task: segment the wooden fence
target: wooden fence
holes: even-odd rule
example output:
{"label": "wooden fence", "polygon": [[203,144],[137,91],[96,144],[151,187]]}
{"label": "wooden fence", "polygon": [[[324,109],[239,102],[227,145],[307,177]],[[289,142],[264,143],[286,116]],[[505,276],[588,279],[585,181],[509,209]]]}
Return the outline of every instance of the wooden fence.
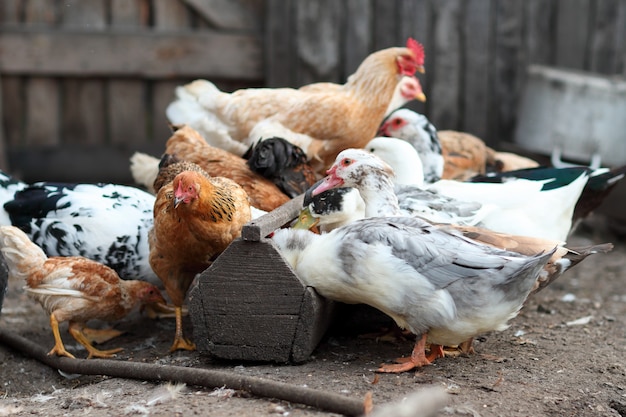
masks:
{"label": "wooden fence", "polygon": [[172,97],[175,86],[199,77],[210,79],[226,91],[249,86],[296,86],[315,81],[344,82],[368,53],[386,47],[404,44],[409,35],[426,45],[426,73],[421,79],[429,101],[410,106],[424,113],[441,129],[456,129],[472,132],[497,148],[511,139],[527,66],[531,63],[586,70],[607,74],[626,74],[626,0],[63,0],[1,0],[0,5],[1,152],[3,168],[29,179],[129,182],[128,156],[137,149],[159,155],[169,134],[163,110]]}

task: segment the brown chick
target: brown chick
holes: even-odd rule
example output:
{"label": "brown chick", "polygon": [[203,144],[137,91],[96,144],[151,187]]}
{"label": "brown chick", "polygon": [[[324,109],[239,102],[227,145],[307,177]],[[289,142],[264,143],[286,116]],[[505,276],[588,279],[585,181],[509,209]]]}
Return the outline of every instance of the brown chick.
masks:
{"label": "brown chick", "polygon": [[192,162],[198,165],[212,177],[223,177],[228,178],[241,186],[249,196],[250,204],[259,209],[270,212],[291,199],[285,194],[270,180],[251,170],[246,160],[227,151],[209,145],[197,131],[188,126],[182,126],[176,130],[166,143],[165,153],[175,155],[177,159]]}
{"label": "brown chick", "polygon": [[95,348],[92,343],[103,343],[121,334],[121,332],[113,329],[95,330],[86,327],[86,322],[93,319],[112,321],[122,319],[137,305],[166,304],[158,288],[148,282],[136,280],[122,280],[113,269],[84,257],[47,257],[41,248],[32,242],[24,232],[14,226],[1,226],[0,231],[0,249],[8,265],[10,277],[26,280],[26,291],[30,297],[39,302],[50,317],[50,323],[56,343],[49,353],[74,358],[64,347],[59,330],[59,323],[69,321],[69,332],[89,353],[88,357],[109,358],[123,348],[102,351]]}
{"label": "brown chick", "polygon": [[[243,188],[230,179],[219,177],[212,177],[197,167],[192,170],[184,170],[176,175],[172,181],[164,185],[158,190],[154,207],[154,225],[149,235],[150,253],[150,265],[163,283],[166,291],[175,307],[176,321],[176,331],[174,341],[170,351],[181,349],[194,350],[196,346],[182,335],[182,305],[189,287],[196,274],[204,271],[221,252],[236,238],[240,236],[243,225],[251,220],[251,213],[247,195]],[[176,164],[171,164],[172,169],[176,169]]]}

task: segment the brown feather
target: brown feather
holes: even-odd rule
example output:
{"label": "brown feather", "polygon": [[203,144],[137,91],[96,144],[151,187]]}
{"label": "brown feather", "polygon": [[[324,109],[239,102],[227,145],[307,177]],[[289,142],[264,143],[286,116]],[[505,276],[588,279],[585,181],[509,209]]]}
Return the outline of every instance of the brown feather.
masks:
{"label": "brown feather", "polygon": [[266,211],[271,211],[290,200],[282,191],[269,180],[251,170],[244,159],[231,153],[209,145],[197,131],[186,125],[176,130],[166,143],[165,153],[173,155],[179,160],[183,160],[195,163],[212,177],[223,177],[228,178],[241,186],[249,196],[250,204],[259,209]]}
{"label": "brown feather", "polygon": [[[227,178],[211,177],[197,170],[180,172],[172,181],[161,187],[157,195],[154,208],[154,226],[150,233],[150,264],[163,283],[168,294],[175,306],[181,306],[188,288],[196,274],[206,269],[217,256],[236,238],[240,236],[243,225],[251,220],[250,207],[247,195],[243,188]],[[175,205],[174,193],[180,184],[184,188],[191,184],[199,190],[197,198]]]}

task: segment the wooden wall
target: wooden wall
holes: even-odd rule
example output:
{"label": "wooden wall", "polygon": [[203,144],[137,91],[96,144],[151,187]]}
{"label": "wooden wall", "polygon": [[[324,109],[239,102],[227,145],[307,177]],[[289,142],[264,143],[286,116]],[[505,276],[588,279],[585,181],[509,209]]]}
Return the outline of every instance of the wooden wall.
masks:
{"label": "wooden wall", "polygon": [[42,179],[129,182],[128,157],[137,149],[159,155],[170,132],[164,114],[165,106],[172,100],[176,86],[202,76],[213,79],[223,90],[262,85],[261,1],[247,0],[236,1],[220,0],[1,0],[0,5],[0,74],[2,93],[2,123],[7,162],[3,167],[29,181]]}
{"label": "wooden wall", "polygon": [[209,78],[228,91],[245,86],[296,86],[315,81],[343,82],[370,51],[405,43],[409,35],[425,44],[427,73],[420,76],[429,101],[410,106],[426,114],[439,129],[460,129],[476,134],[496,148],[511,139],[527,65],[533,63],[626,76],[626,0],[63,0],[1,0],[0,5],[0,63],[2,128],[0,132],[0,151],[2,167],[30,179],[128,181],[127,157],[136,149],[159,153],[168,134],[163,109],[173,96],[174,86],[198,77]]}

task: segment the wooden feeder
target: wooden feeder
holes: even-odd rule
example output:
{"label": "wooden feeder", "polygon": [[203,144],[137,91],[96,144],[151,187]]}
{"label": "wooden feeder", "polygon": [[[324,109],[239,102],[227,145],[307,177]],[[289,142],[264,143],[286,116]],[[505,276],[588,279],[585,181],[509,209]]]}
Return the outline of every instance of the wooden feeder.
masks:
{"label": "wooden feeder", "polygon": [[211,266],[197,277],[189,290],[189,310],[193,326],[193,338],[199,351],[222,359],[281,362],[302,362],[308,359],[328,328],[334,304],[318,295],[313,289],[304,285],[267,236],[296,217],[302,206],[302,195],[243,227],[241,238],[234,241],[216,260]]}

